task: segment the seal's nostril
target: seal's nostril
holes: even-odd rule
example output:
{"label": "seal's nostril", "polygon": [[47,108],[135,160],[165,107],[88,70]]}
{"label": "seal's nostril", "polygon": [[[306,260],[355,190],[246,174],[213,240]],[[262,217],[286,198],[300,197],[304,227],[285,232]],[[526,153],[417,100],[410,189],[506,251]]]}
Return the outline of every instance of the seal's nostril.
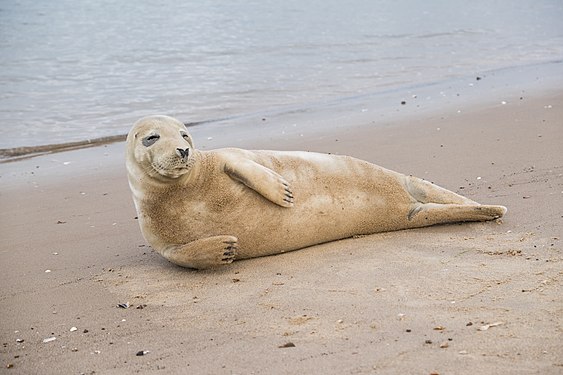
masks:
{"label": "seal's nostril", "polygon": [[189,155],[189,148],[184,149],[186,150],[179,148],[177,148],[177,154],[182,158],[187,158]]}

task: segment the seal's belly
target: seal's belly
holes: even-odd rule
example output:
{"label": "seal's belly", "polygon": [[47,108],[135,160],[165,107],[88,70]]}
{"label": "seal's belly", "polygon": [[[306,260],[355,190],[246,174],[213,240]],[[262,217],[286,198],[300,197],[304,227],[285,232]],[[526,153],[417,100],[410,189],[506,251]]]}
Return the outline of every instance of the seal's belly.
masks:
{"label": "seal's belly", "polygon": [[369,178],[356,170],[346,175],[340,168],[339,173],[312,173],[308,170],[277,171],[290,181],[295,197],[295,205],[291,208],[281,207],[267,200],[256,192],[241,184],[228,178],[212,182],[222,189],[209,189],[206,196],[186,202],[186,208],[190,213],[191,218],[182,241],[188,242],[196,239],[220,235],[232,235],[239,239],[239,258],[279,253],[352,236],[356,234],[367,234],[404,228],[409,207],[404,204],[406,193],[396,178],[387,178],[385,170],[369,170]]}

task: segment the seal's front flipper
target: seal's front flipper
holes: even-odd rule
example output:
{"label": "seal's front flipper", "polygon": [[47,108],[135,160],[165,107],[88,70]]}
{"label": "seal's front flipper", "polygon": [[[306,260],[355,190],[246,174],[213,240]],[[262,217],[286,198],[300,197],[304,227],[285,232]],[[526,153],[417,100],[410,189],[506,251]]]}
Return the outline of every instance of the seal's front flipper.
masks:
{"label": "seal's front flipper", "polygon": [[246,159],[241,161],[233,162],[229,162],[225,165],[224,170],[230,177],[242,183],[248,187],[254,190],[265,198],[278,205],[284,207],[292,207],[294,204],[294,197],[288,182],[279,174],[251,160]]}
{"label": "seal's front flipper", "polygon": [[176,245],[170,246],[160,252],[166,259],[175,264],[184,267],[198,269],[204,269],[211,268],[231,263],[235,260],[238,245],[236,237],[224,235],[226,236],[217,236],[199,239],[182,245]]}

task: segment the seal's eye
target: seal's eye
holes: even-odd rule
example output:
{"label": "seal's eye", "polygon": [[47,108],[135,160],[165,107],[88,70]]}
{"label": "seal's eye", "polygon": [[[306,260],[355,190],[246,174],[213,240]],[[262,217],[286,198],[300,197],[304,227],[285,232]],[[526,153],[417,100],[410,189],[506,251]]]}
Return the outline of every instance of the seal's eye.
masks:
{"label": "seal's eye", "polygon": [[185,132],[181,131],[180,134],[187,143],[192,147],[193,147],[193,142],[189,134]]}
{"label": "seal's eye", "polygon": [[144,146],[148,147],[154,144],[160,137],[159,135],[155,134],[151,135],[150,135],[144,138],[143,138],[142,142]]}

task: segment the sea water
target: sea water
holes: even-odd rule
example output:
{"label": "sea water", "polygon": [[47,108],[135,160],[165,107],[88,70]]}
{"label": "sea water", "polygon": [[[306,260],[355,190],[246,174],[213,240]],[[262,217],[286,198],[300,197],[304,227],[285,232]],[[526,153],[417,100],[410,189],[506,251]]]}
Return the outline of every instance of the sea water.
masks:
{"label": "sea water", "polygon": [[221,1],[205,0],[136,1],[90,0],[0,0],[0,149],[71,142],[126,133],[136,119],[146,115],[160,113],[175,116],[186,122],[212,121],[285,108],[307,108],[315,103],[344,103],[351,98],[418,85],[425,85],[503,68],[560,61],[563,56],[563,2],[559,0],[486,1],[444,0],[425,1],[409,0],[288,0],[284,1],[256,0]]}

